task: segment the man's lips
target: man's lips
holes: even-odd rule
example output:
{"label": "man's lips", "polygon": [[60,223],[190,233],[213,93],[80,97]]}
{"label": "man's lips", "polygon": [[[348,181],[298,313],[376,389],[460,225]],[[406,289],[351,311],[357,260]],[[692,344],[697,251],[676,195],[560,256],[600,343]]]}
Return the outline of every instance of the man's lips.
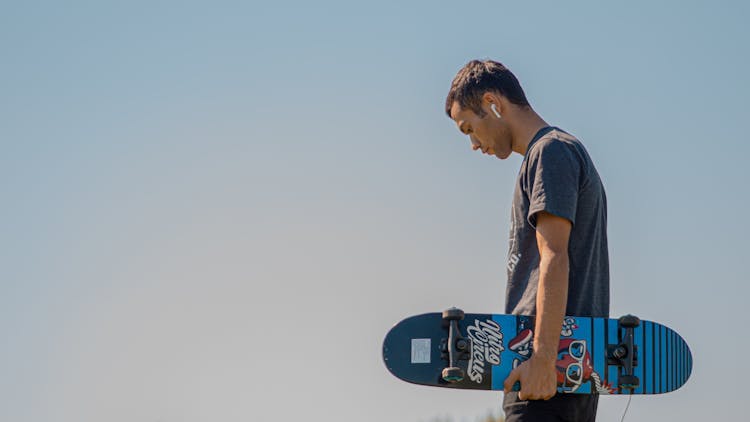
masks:
{"label": "man's lips", "polygon": [[472,148],[474,151],[479,150],[484,154],[489,155],[494,155],[494,150],[493,150],[490,148],[481,148],[480,146],[472,145]]}

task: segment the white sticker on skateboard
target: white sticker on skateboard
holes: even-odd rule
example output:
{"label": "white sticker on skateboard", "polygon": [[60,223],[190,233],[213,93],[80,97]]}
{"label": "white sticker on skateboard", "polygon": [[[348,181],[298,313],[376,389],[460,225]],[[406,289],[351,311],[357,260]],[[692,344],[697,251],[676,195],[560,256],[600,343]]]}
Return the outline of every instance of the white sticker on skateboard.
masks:
{"label": "white sticker on skateboard", "polygon": [[411,364],[424,363],[430,363],[431,347],[431,339],[428,338],[424,339],[411,339]]}

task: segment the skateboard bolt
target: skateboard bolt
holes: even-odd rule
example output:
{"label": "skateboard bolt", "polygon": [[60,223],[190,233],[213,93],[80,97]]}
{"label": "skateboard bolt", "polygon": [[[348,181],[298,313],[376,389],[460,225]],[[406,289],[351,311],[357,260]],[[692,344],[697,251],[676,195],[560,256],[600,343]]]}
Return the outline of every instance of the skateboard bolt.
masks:
{"label": "skateboard bolt", "polygon": [[468,345],[466,341],[462,339],[457,341],[456,345],[458,349],[459,350],[463,351],[467,349]]}
{"label": "skateboard bolt", "polygon": [[627,349],[623,346],[618,346],[613,352],[613,356],[618,359],[620,359],[624,358],[627,354]]}

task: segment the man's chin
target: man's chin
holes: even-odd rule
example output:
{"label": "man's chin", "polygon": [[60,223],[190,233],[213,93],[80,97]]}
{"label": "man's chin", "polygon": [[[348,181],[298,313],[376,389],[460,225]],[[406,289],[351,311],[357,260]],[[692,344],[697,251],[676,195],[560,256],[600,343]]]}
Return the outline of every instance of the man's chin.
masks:
{"label": "man's chin", "polygon": [[506,159],[511,155],[512,151],[508,151],[510,152],[495,152],[494,155],[498,158],[502,160]]}

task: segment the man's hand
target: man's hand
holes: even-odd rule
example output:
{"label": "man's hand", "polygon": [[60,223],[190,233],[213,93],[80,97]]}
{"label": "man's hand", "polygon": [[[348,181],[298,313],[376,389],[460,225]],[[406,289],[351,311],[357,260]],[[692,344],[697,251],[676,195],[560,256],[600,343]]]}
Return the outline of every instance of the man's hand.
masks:
{"label": "man's hand", "polygon": [[504,383],[504,391],[507,393],[512,391],[513,385],[520,380],[521,388],[519,395],[519,400],[547,400],[554,396],[557,391],[557,386],[555,362],[546,359],[536,358],[532,355],[530,359],[524,362],[514,369],[507,378]]}

